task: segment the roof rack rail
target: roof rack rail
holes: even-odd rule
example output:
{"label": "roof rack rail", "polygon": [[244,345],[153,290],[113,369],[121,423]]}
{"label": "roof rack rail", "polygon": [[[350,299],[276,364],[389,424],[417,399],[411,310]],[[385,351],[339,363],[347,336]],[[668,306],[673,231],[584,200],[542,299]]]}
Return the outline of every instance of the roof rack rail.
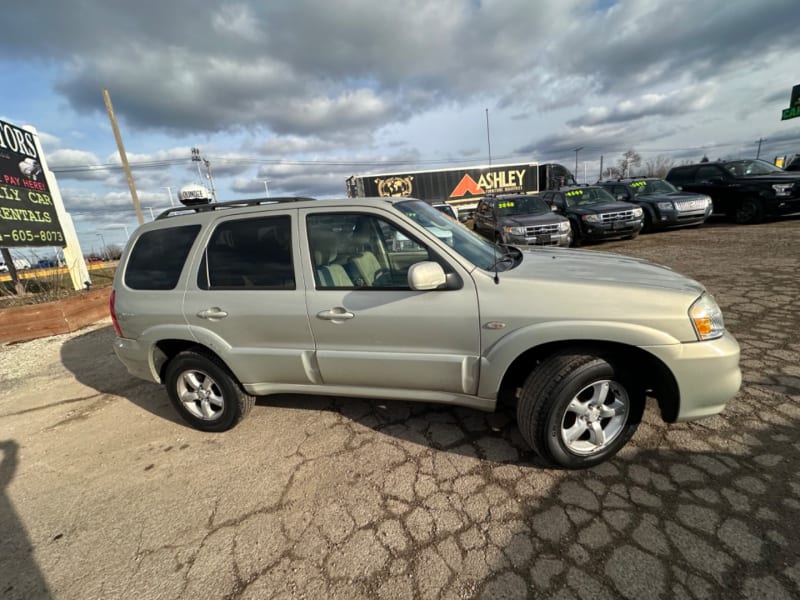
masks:
{"label": "roof rack rail", "polygon": [[195,212],[199,212],[212,211],[220,209],[286,203],[308,201],[313,201],[317,199],[310,197],[273,197],[271,198],[263,198],[247,199],[187,206],[175,207],[165,210],[156,217],[156,220],[167,218],[179,214],[184,214],[188,211]]}

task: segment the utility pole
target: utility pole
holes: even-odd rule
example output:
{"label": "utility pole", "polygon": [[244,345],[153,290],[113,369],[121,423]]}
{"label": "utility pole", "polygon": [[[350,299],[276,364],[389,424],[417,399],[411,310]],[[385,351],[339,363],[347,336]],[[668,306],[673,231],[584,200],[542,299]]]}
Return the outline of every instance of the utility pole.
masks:
{"label": "utility pole", "polygon": [[486,119],[487,140],[488,146],[488,153],[489,167],[491,168],[492,163],[491,154],[490,128],[489,127],[489,113],[488,108],[485,109]]}
{"label": "utility pole", "polygon": [[761,138],[757,139],[758,147],[756,159],[758,159],[760,158],[760,154],[761,146],[763,141],[767,141],[767,139]]}
{"label": "utility pole", "polygon": [[578,152],[584,148],[585,147],[578,147],[574,149],[575,155],[575,172],[576,182],[577,184],[578,168]]}
{"label": "utility pole", "polygon": [[204,157],[201,157],[199,149],[195,147],[191,149],[192,155],[192,161],[198,163],[198,173],[202,181],[203,177],[199,163],[202,161],[206,168],[206,179],[208,179],[211,187],[211,191],[214,202],[218,202],[216,191],[212,174],[210,161]]}
{"label": "utility pole", "polygon": [[269,179],[264,179],[263,182],[265,187],[266,197],[269,198],[270,196],[268,185],[268,183]]}
{"label": "utility pole", "polygon": [[109,93],[107,89],[103,89],[103,95],[105,104],[113,130],[121,160],[136,213],[138,221],[140,225],[144,223],[144,219],[139,202],[128,160],[114,113]]}

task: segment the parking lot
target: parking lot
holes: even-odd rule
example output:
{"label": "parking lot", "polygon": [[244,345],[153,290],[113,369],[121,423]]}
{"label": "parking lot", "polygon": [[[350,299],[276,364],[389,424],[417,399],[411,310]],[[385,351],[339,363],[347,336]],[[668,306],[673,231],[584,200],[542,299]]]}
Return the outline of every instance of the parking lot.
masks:
{"label": "parking lot", "polygon": [[651,405],[636,435],[614,460],[587,472],[545,470],[522,442],[509,409],[491,413],[423,404],[290,396],[261,398],[246,421],[225,434],[205,434],[188,428],[177,418],[162,388],[130,377],[113,354],[109,319],[80,332],[0,348],[0,596],[4,598],[593,598],[796,598],[800,593],[800,332],[800,217],[750,226],[714,221],[703,227],[664,232],[588,247],[650,259],[700,280],[714,294],[742,348],[743,388],[722,415],[690,424],[664,425]]}

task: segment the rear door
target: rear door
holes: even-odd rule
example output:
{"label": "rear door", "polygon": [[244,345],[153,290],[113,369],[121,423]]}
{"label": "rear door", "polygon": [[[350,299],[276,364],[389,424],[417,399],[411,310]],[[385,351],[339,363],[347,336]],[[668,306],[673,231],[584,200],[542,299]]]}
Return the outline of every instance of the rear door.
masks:
{"label": "rear door", "polygon": [[207,232],[193,263],[184,300],[184,315],[195,338],[221,356],[242,383],[312,383],[304,366],[313,357],[314,345],[305,308],[305,286],[296,251],[297,227],[297,211],[288,210],[219,217]]}
{"label": "rear door", "polygon": [[[328,385],[381,389],[414,389],[473,394],[477,391],[480,345],[478,303],[474,283],[466,271],[428,240],[394,220],[388,212],[375,209],[345,210],[315,208],[300,210],[301,234],[304,238],[308,317],[316,344],[316,360],[323,382]],[[415,291],[410,289],[407,282],[408,266],[423,260],[434,260],[443,265],[452,284],[447,290]],[[363,272],[371,264],[370,272]]]}

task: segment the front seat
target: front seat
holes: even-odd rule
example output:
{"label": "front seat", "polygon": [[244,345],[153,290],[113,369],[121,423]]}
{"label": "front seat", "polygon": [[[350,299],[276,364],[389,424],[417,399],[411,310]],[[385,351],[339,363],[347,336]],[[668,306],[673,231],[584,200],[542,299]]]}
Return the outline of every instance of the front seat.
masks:
{"label": "front seat", "polygon": [[354,284],[358,287],[371,287],[374,283],[378,275],[384,270],[375,255],[370,249],[370,235],[365,222],[361,222],[357,226],[353,233],[351,240],[353,245],[353,251],[347,263],[347,271]]}

